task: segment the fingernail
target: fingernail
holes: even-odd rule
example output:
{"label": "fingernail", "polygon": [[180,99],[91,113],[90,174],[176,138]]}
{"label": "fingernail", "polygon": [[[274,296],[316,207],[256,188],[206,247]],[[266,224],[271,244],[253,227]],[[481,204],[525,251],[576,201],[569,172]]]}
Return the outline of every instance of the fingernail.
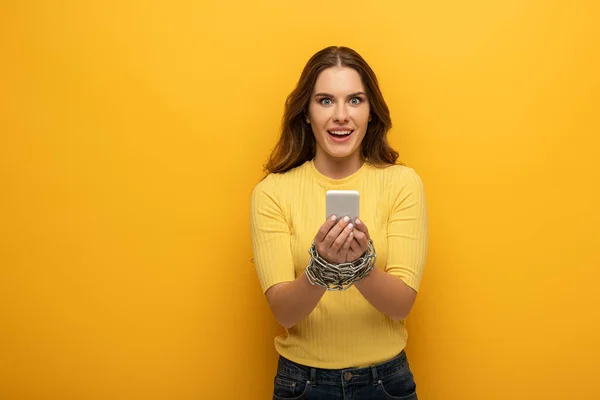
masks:
{"label": "fingernail", "polygon": [[353,224],[351,222],[347,227],[349,228],[347,229],[352,229],[353,228]]}
{"label": "fingernail", "polygon": [[357,218],[355,222],[357,225],[361,223],[361,221]]}
{"label": "fingernail", "polygon": [[331,221],[336,221],[337,217],[338,216],[333,215],[331,218]]}
{"label": "fingernail", "polygon": [[349,217],[347,216],[345,217],[344,218],[344,222],[348,222],[349,221]]}
{"label": "fingernail", "polygon": [[353,236],[353,232],[351,231],[349,234],[350,238],[351,237]]}

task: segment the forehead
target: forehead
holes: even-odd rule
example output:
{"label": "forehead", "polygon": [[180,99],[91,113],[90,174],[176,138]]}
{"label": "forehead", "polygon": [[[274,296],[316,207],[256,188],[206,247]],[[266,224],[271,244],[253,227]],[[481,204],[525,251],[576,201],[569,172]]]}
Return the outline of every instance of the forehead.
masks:
{"label": "forehead", "polygon": [[331,67],[320,72],[315,83],[313,93],[328,93],[337,95],[341,95],[363,91],[365,92],[361,77],[357,71],[348,67]]}

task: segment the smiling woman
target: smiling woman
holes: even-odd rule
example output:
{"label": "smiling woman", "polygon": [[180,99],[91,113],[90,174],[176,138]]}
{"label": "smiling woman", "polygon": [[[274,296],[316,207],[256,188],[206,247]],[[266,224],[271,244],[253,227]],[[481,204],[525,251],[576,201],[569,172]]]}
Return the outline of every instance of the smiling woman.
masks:
{"label": "smiling woman", "polygon": [[[317,154],[323,151],[333,158],[343,158],[351,154],[355,154],[364,139],[370,118],[370,108],[361,78],[357,71],[349,67],[337,66],[322,71],[317,78],[314,88],[315,94],[313,95],[308,108],[308,116],[305,121],[311,125],[317,144]],[[361,161],[355,156],[356,161]]]}
{"label": "smiling woman", "polygon": [[[298,85],[287,98],[280,138],[266,166],[266,170],[271,173],[282,173],[299,166],[315,157],[315,153],[329,150],[337,153],[328,155],[339,159],[354,154],[354,168],[358,165],[356,158],[363,158],[373,165],[382,166],[397,164],[398,153],[388,145],[386,135],[392,125],[389,110],[379,88],[377,77],[365,60],[353,50],[345,47],[329,47],[318,52],[309,60],[302,73]],[[356,136],[350,146],[345,147],[345,152],[336,147],[327,146],[325,132],[334,134],[340,131]],[[357,153],[359,145],[361,151]]]}
{"label": "smiling woman", "polygon": [[[361,56],[353,50],[345,47],[329,47],[317,53],[308,61],[297,86],[287,98],[280,138],[266,166],[267,176],[253,189],[251,205],[251,228],[254,257],[260,284],[275,318],[286,329],[286,333],[276,338],[275,345],[280,357],[274,384],[273,399],[328,399],[335,398],[376,399],[417,399],[416,385],[404,351],[407,335],[404,320],[411,310],[420,284],[427,252],[427,215],[423,185],[415,170],[397,163],[398,153],[388,145],[386,135],[391,126],[389,111],[379,88],[375,74]],[[325,220],[325,193],[331,189],[359,191],[360,195],[360,217],[354,221],[342,214]],[[329,282],[351,281],[350,285],[325,285],[323,280],[308,278],[307,265],[311,267],[310,276],[327,276]]]}

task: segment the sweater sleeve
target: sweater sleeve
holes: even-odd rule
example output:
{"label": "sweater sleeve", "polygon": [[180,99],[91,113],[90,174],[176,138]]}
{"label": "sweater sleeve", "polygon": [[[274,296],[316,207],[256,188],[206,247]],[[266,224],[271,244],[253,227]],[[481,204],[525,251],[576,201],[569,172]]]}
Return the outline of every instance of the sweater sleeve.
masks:
{"label": "sweater sleeve", "polygon": [[273,176],[269,175],[254,187],[251,198],[250,222],[254,262],[261,288],[264,293],[275,284],[296,279],[291,249],[290,230],[280,203]]}
{"label": "sweater sleeve", "polygon": [[426,261],[428,242],[428,215],[423,184],[420,178],[413,169],[404,167],[396,177],[391,187],[397,188],[391,194],[392,207],[388,222],[388,258],[386,268],[387,272],[402,279],[405,283],[416,291],[418,291]]}

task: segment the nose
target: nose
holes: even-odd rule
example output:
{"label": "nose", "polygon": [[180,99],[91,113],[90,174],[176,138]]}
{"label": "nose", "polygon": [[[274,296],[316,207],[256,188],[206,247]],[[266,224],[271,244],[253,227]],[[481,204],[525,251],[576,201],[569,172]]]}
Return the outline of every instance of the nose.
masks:
{"label": "nose", "polygon": [[336,106],[335,112],[333,118],[334,122],[339,123],[344,123],[348,122],[348,118],[349,119],[345,104],[338,104],[337,108]]}

